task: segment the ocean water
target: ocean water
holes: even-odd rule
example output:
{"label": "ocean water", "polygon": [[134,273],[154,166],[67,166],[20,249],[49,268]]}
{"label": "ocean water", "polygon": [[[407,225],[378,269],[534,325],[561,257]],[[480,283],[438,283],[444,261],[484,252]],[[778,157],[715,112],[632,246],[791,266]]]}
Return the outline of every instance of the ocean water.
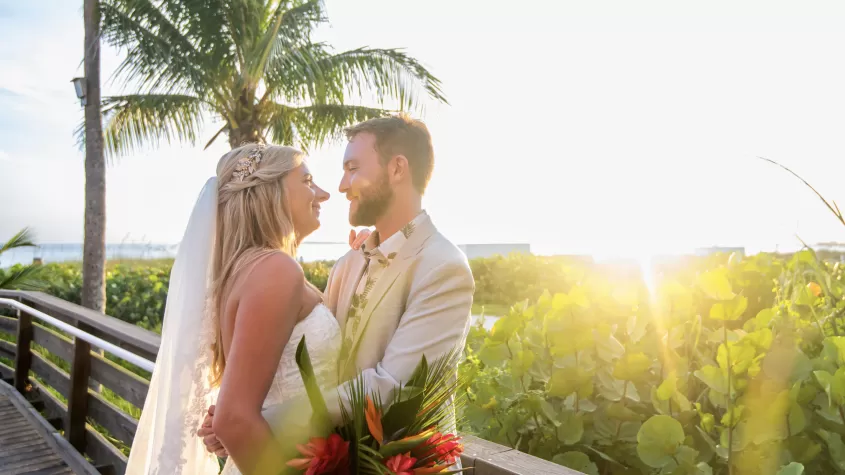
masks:
{"label": "ocean water", "polygon": [[[30,264],[36,259],[41,259],[42,263],[52,263],[82,261],[83,247],[81,243],[59,244],[43,244],[33,248],[20,248],[9,250],[0,255],[0,268],[6,268],[16,264]],[[178,250],[178,244],[119,243],[121,244],[106,244],[106,260],[147,259],[174,258]],[[307,262],[322,260],[336,260],[348,251],[349,247],[347,243],[305,242],[299,248],[299,258]]]}

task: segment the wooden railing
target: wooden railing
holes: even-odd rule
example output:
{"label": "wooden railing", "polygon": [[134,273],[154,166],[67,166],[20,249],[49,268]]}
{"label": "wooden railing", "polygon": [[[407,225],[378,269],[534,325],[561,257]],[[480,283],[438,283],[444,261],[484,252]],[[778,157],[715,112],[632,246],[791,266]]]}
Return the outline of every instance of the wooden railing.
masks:
{"label": "wooden railing", "polygon": [[[90,458],[101,473],[121,475],[125,472],[127,458],[120,448],[130,448],[139,421],[113,402],[115,401],[138,415],[148,391],[149,381],[109,360],[80,338],[70,338],[61,332],[40,323],[25,312],[13,310],[11,316],[0,316],[0,333],[10,336],[16,343],[0,339],[0,357],[11,361],[11,366],[0,362],[0,374],[14,385],[38,409],[42,410],[50,423],[64,434],[73,447]],[[63,322],[154,363],[160,342],[159,335],[131,324],[39,292],[0,291],[0,298],[11,298]],[[476,475],[521,474],[575,475],[579,473],[563,467],[481,439],[466,436],[465,441],[464,467],[473,467]],[[34,343],[47,351],[40,352]]]}
{"label": "wooden railing", "polygon": [[[12,361],[12,366],[0,363],[0,373],[43,412],[50,423],[63,433],[72,446],[92,459],[102,473],[124,474],[127,458],[120,448],[130,448],[138,422],[129,412],[139,413],[150,385],[147,380],[111,361],[98,352],[93,352],[90,344],[80,338],[70,338],[61,332],[40,323],[26,312],[13,310],[11,316],[0,316],[0,332],[13,337],[16,343],[0,339],[0,356]],[[139,327],[39,292],[0,291],[0,298],[13,298],[58,320],[154,362],[161,337]],[[33,351],[33,344],[47,351]],[[116,401],[129,410],[117,407]]]}

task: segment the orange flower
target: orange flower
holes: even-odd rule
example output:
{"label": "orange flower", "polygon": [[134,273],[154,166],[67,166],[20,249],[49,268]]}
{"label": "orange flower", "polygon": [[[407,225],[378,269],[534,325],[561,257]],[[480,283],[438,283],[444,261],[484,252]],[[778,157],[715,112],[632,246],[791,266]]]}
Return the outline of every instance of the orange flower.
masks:
{"label": "orange flower", "polygon": [[822,290],[819,284],[814,282],[811,282],[807,284],[808,291],[809,290],[814,297],[818,297],[822,294]]}
{"label": "orange flower", "polygon": [[382,416],[380,411],[376,409],[375,405],[370,397],[367,395],[366,421],[370,433],[380,446],[384,441],[382,421],[381,420]]}
{"label": "orange flower", "polygon": [[389,458],[385,462],[386,467],[393,473],[396,475],[416,475],[413,466],[418,459],[411,457],[409,453],[405,454],[399,454]]}
{"label": "orange flower", "polygon": [[287,465],[299,470],[305,471],[307,475],[335,474],[344,475],[349,474],[349,442],[343,440],[339,434],[332,434],[327,438],[312,438],[306,445],[298,444],[297,449],[307,457],[288,461]]}

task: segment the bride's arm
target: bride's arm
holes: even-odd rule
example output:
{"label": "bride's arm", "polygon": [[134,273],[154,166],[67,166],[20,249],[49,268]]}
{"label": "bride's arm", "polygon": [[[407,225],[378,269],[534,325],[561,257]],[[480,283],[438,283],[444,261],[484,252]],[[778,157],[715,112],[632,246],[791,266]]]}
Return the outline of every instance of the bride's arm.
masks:
{"label": "bride's arm", "polygon": [[289,339],[301,308],[304,288],[304,277],[301,269],[293,259],[285,255],[275,254],[259,262],[243,283],[235,319],[233,336],[224,371],[212,426],[213,430],[242,473],[279,473],[284,465],[269,426],[261,413],[262,406],[274,378],[285,345]]}

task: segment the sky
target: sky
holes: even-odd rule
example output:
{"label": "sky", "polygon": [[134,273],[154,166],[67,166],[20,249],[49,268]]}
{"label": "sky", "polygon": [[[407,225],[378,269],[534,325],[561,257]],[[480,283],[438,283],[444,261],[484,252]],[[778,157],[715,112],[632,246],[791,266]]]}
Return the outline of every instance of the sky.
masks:
{"label": "sky", "polygon": [[[435,147],[435,172],[423,204],[440,230],[456,243],[529,242],[536,253],[590,253],[598,255],[635,255],[682,252],[705,246],[744,246],[750,251],[796,248],[799,237],[808,243],[845,240],[845,229],[806,187],[782,170],[759,160],[758,155],[774,159],[798,172],[827,197],[845,205],[845,6],[838,1],[588,1],[372,0],[326,0],[330,23],[316,34],[340,50],[361,47],[404,47],[441,79],[450,105],[428,102],[418,115],[430,127]],[[42,243],[82,241],[84,186],[83,156],[73,135],[83,116],[70,79],[82,75],[83,30],[81,1],[45,0],[26,2],[0,0],[0,241],[29,225]],[[169,144],[112,160],[107,171],[107,241],[179,242],[196,197],[227,147],[225,139],[202,151],[202,146],[218,128],[210,116],[199,144]],[[308,162],[317,182],[334,195],[323,207],[321,228],[309,240],[344,241],[348,232],[346,199],[338,193],[344,144],[342,140],[312,151]],[[104,95],[121,93],[121,85],[109,80],[120,59],[120,51],[103,48]]]}

